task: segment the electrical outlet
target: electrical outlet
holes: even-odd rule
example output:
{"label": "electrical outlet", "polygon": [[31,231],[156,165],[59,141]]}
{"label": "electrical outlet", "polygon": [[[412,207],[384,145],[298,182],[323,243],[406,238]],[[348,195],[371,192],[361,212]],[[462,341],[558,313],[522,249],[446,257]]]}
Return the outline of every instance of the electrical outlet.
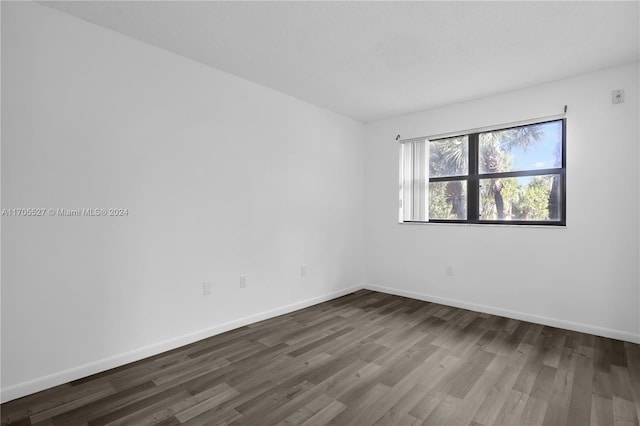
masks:
{"label": "electrical outlet", "polygon": [[203,291],[203,295],[211,295],[212,293],[212,286],[211,282],[203,282],[202,285]]}
{"label": "electrical outlet", "polygon": [[625,100],[624,93],[624,89],[619,89],[621,90],[616,90],[612,91],[612,103],[615,104],[623,103]]}
{"label": "electrical outlet", "polygon": [[302,266],[301,264],[300,273],[302,277],[308,276],[307,275],[307,265],[303,264]]}
{"label": "electrical outlet", "polygon": [[453,276],[454,274],[453,267],[449,265],[448,267],[447,265],[446,272],[448,276]]}
{"label": "electrical outlet", "polygon": [[247,277],[243,275],[241,275],[240,278],[240,282],[239,284],[240,288],[246,288],[247,286]]}

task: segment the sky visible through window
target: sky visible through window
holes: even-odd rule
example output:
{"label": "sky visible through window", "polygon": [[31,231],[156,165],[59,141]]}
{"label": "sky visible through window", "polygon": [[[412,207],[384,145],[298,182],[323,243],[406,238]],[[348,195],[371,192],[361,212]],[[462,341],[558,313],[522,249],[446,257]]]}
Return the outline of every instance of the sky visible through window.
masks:
{"label": "sky visible through window", "polygon": [[560,166],[562,135],[562,121],[556,121],[538,125],[542,132],[542,136],[533,146],[526,149],[517,147],[511,150],[514,160],[515,169],[520,170],[542,169],[558,167]]}
{"label": "sky visible through window", "polygon": [[[513,169],[518,170],[535,170],[558,167],[561,167],[562,125],[561,120],[542,124],[536,126],[541,130],[542,134],[539,140],[533,145],[526,149],[518,147],[513,148],[509,153],[513,158]],[[528,185],[533,177],[519,177],[517,180],[519,185],[524,186]]]}

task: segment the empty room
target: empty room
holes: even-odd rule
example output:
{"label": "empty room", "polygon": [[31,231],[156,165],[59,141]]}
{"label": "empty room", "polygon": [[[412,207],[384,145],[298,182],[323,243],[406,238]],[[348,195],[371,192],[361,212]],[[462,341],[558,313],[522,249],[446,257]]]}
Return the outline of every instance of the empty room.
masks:
{"label": "empty room", "polygon": [[2,425],[268,425],[639,426],[640,413],[640,1],[273,1],[1,1],[1,281],[0,416]]}

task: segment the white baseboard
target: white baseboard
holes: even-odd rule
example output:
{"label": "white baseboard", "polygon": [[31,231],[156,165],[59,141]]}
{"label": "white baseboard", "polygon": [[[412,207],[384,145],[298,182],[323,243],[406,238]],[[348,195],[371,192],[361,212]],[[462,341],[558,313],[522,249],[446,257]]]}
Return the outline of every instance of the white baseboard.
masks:
{"label": "white baseboard", "polygon": [[256,314],[217,325],[191,333],[143,347],[137,349],[49,375],[29,381],[2,388],[0,392],[0,399],[2,403],[69,382],[152,356],[210,337],[247,325],[288,313],[311,306],[349,294],[363,288],[362,286],[354,286],[349,288]]}
{"label": "white baseboard", "polygon": [[586,324],[573,322],[549,317],[509,310],[486,305],[472,303],[459,300],[440,297],[424,293],[419,293],[393,288],[365,283],[363,288],[371,290],[431,302],[476,311],[510,318],[545,325],[621,340],[636,343],[640,343],[640,335],[628,332]]}
{"label": "white baseboard", "polygon": [[214,326],[114,356],[29,381],[2,388],[0,392],[0,401],[4,403],[24,396],[133,362],[247,325],[288,313],[343,296],[361,289],[365,289],[481,312],[571,330],[637,343],[640,343],[640,335],[627,332],[525,313],[484,305],[419,293],[388,287],[370,284],[364,284],[295,303]]}

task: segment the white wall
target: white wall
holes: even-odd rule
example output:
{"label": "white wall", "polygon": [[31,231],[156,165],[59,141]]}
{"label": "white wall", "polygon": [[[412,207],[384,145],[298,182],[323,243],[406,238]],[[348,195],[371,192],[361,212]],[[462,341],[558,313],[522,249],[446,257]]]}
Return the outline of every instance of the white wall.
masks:
{"label": "white wall", "polygon": [[[369,124],[366,129],[365,280],[370,288],[632,341],[640,342],[639,247],[639,105],[639,70],[636,64],[588,74],[536,87]],[[439,225],[398,225],[398,148],[394,138],[400,133],[403,139],[464,130],[562,113],[564,104],[568,105],[567,126],[567,228],[552,228]],[[615,105],[610,102],[613,89],[626,89],[626,103]],[[446,265],[453,265],[454,276],[446,276]]]}
{"label": "white wall", "polygon": [[[2,3],[2,208],[129,208],[128,217],[2,217],[2,397],[3,401],[193,341],[240,325],[340,295],[361,284],[362,272],[363,146],[364,126],[354,121],[34,3]],[[213,282],[213,296],[202,296],[203,281]],[[239,289],[239,275],[247,275],[248,288]],[[308,276],[301,278],[300,265],[308,264]]]}

